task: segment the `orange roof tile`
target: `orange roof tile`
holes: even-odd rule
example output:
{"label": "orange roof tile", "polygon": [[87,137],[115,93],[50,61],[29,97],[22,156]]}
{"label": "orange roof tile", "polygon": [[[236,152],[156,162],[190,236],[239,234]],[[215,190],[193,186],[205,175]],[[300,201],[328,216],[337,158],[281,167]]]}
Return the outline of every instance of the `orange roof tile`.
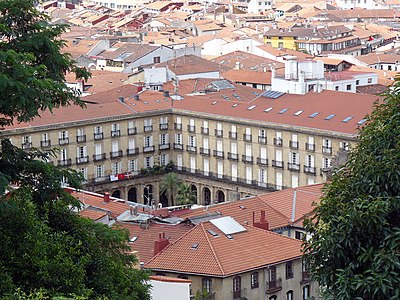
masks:
{"label": "orange roof tile", "polygon": [[266,212],[266,219],[271,229],[276,229],[287,226],[293,223],[303,219],[305,215],[309,214],[314,210],[312,205],[315,201],[317,203],[322,194],[321,191],[323,184],[307,186],[282,190],[236,201],[217,204],[208,206],[207,209],[203,208],[188,211],[184,214],[180,215],[181,218],[189,218],[209,215],[218,212],[223,216],[231,216],[241,224],[252,224],[253,216],[254,211],[256,223],[259,219],[261,209]]}
{"label": "orange roof tile", "polygon": [[98,211],[89,209],[84,209],[86,210],[80,210],[78,214],[83,217],[88,218],[95,221],[100,219],[107,215],[107,212],[102,211]]}
{"label": "orange roof tile", "polygon": [[175,241],[188,231],[193,228],[193,226],[182,224],[173,225],[165,224],[161,224],[152,222],[148,227],[141,227],[139,224],[126,222],[117,222],[113,227],[128,229],[130,239],[135,236],[138,238],[134,242],[129,244],[132,250],[139,252],[139,257],[142,262],[146,262],[150,260],[154,255],[154,245],[155,241],[159,239],[159,234],[164,233],[169,242],[172,243]]}
{"label": "orange roof tile", "polygon": [[[268,231],[255,228],[251,226],[245,226],[246,231],[234,234],[229,238],[222,233],[216,226],[209,222],[205,222],[196,226],[149,261],[145,266],[145,268],[156,270],[195,274],[201,274],[219,277],[225,277],[244,272],[249,270],[258,269],[284,261],[301,257],[301,241],[285,237]],[[212,230],[219,235],[215,238],[206,230]]]}
{"label": "orange roof tile", "polygon": [[222,77],[232,81],[237,82],[255,83],[260,84],[271,85],[271,71],[265,72],[250,71],[244,70],[237,70],[233,69],[222,73]]}

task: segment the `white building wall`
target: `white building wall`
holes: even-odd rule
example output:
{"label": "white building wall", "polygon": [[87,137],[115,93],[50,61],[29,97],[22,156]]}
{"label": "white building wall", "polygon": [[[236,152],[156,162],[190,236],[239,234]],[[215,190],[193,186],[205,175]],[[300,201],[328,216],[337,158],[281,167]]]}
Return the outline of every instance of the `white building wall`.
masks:
{"label": "white building wall", "polygon": [[190,283],[165,282],[153,280],[150,280],[151,287],[151,299],[154,300],[190,300]]}
{"label": "white building wall", "polygon": [[242,39],[244,40],[239,40],[224,44],[222,47],[222,54],[228,54],[237,51],[242,51],[254,54],[255,50],[257,46],[262,45],[262,43],[252,39]]}
{"label": "white building wall", "polygon": [[201,78],[216,78],[216,79],[220,78],[220,73],[218,72],[206,72],[204,73],[197,73],[181,75],[177,75],[176,77],[180,80],[190,79]]}

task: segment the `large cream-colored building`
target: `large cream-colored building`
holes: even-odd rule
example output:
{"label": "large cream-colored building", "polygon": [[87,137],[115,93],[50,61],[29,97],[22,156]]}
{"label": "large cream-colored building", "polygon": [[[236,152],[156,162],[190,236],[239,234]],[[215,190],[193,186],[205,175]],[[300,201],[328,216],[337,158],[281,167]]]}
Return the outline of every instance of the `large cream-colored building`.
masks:
{"label": "large cream-colored building", "polygon": [[[150,204],[161,201],[164,205],[168,204],[165,196],[160,197],[158,184],[162,176],[158,170],[170,161],[174,162],[176,169],[197,193],[197,201],[201,204],[226,201],[282,188],[324,182],[333,158],[342,149],[346,149],[357,142],[357,127],[364,123],[366,114],[370,112],[377,96],[327,91],[302,95],[293,95],[261,91],[243,86],[234,85],[225,80],[203,79],[182,81],[176,95],[171,86],[165,85],[164,89],[169,87],[170,93],[146,90],[138,92],[138,86],[128,85],[84,98],[87,103],[87,109],[70,107],[54,110],[53,114],[46,112],[28,124],[17,124],[2,131],[2,136],[11,138],[13,144],[28,149],[34,147],[45,149],[56,147],[60,149],[58,157],[53,159],[53,163],[81,171],[87,180],[86,188],[96,192],[109,191],[115,196],[138,202]],[[143,169],[152,170],[145,176],[141,173]]]}

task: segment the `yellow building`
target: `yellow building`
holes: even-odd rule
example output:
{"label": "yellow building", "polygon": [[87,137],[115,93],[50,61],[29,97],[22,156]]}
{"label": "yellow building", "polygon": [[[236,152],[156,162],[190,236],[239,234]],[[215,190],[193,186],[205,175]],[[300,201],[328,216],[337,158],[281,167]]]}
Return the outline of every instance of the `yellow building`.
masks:
{"label": "yellow building", "polygon": [[[86,110],[70,107],[54,110],[54,114],[47,112],[28,124],[17,124],[2,131],[2,135],[11,139],[13,144],[28,149],[35,147],[45,149],[56,147],[61,150],[52,163],[78,170],[86,177],[86,189],[98,192],[109,191],[114,196],[137,202],[149,204],[153,201],[168,205],[166,198],[160,195],[158,184],[162,176],[152,172],[146,177],[141,171],[174,162],[176,170],[197,194],[197,202],[201,204],[228,201],[251,195],[255,195],[287,187],[294,187],[325,181],[333,159],[340,151],[357,142],[357,128],[371,108],[377,96],[326,91],[301,95],[292,95],[280,93],[264,96],[263,91],[244,86],[234,85],[225,80],[203,79],[180,81],[180,97],[164,92],[146,90],[138,93],[137,87],[130,85],[86,97],[88,102]],[[191,92],[195,85],[196,93]]]}

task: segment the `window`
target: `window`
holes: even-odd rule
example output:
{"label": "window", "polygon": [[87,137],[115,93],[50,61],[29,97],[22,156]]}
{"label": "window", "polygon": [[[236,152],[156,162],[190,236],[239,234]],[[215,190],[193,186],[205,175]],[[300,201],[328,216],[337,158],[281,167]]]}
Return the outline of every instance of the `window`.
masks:
{"label": "window", "polygon": [[153,57],[153,63],[160,63],[160,56],[156,56],[158,57]]}
{"label": "window", "polygon": [[356,80],[356,85],[359,85],[360,83],[360,81],[358,80]]}
{"label": "window", "polygon": [[331,166],[331,159],[329,158],[323,158],[323,168],[330,168]]}
{"label": "window", "polygon": [[94,133],[97,134],[101,134],[102,132],[102,126],[95,126],[94,129]]}
{"label": "window", "polygon": [[234,299],[242,297],[241,296],[241,277],[239,276],[235,276],[233,279],[233,293]]}
{"label": "window", "polygon": [[258,288],[259,286],[258,276],[258,272],[253,272],[251,275],[251,288]]}
{"label": "window", "polygon": [[77,170],[78,172],[82,174],[83,178],[86,180],[88,179],[87,172],[87,167],[83,167],[85,168],[81,168]]}
{"label": "window", "polygon": [[335,91],[339,91],[339,86],[335,86]]}
{"label": "window", "polygon": [[169,140],[168,138],[168,134],[160,134],[160,142],[159,140],[160,145],[164,145],[168,144]]}
{"label": "window", "polygon": [[104,175],[104,166],[102,165],[96,165],[95,168],[95,177],[98,178],[103,177]]}
{"label": "window", "polygon": [[137,159],[133,159],[135,160],[128,160],[128,172],[133,172],[138,171],[138,163]]}
{"label": "window", "polygon": [[368,78],[367,81],[368,83],[372,83],[372,78]]}
{"label": "window", "polygon": [[211,293],[212,291],[212,280],[209,278],[203,278],[202,281],[202,290],[208,292],[206,293]]}
{"label": "window", "polygon": [[293,291],[291,290],[287,292],[286,296],[286,300],[293,300]]}
{"label": "window", "polygon": [[295,231],[295,238],[299,240],[302,240],[304,236],[304,233],[299,231]]}
{"label": "window", "polygon": [[303,300],[307,300],[310,296],[310,287],[311,286],[307,285],[303,287]]}
{"label": "window", "polygon": [[144,144],[145,147],[149,147],[153,146],[153,137],[151,136],[145,136],[144,138],[144,142],[145,146]]}
{"label": "window", "polygon": [[144,162],[145,168],[148,168],[153,167],[154,162],[154,158],[151,156],[147,157],[145,157]]}
{"label": "window", "polygon": [[286,279],[290,279],[294,277],[293,268],[293,262],[290,261],[286,263]]}
{"label": "window", "polygon": [[160,157],[160,165],[164,165],[163,166],[167,165],[169,161],[169,157],[168,154],[161,154]]}
{"label": "window", "polygon": [[178,144],[182,144],[182,134],[177,133],[176,135],[175,133],[175,143]]}
{"label": "window", "polygon": [[114,162],[112,163],[111,164],[112,174],[115,175],[119,174],[120,172],[121,174],[121,163],[119,162]]}
{"label": "window", "polygon": [[77,157],[79,158],[83,158],[87,156],[86,146],[80,146],[82,147],[77,147]]}
{"label": "window", "polygon": [[347,91],[351,90],[352,86],[353,85],[349,84],[347,86],[346,84],[346,89]]}

